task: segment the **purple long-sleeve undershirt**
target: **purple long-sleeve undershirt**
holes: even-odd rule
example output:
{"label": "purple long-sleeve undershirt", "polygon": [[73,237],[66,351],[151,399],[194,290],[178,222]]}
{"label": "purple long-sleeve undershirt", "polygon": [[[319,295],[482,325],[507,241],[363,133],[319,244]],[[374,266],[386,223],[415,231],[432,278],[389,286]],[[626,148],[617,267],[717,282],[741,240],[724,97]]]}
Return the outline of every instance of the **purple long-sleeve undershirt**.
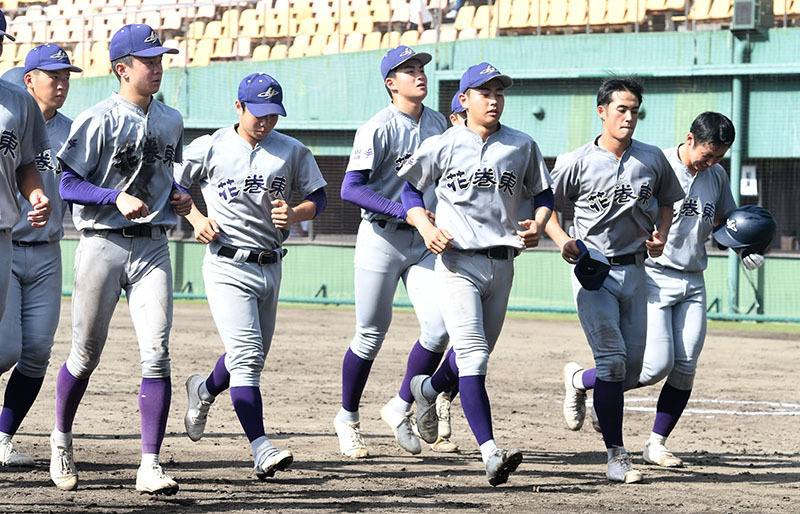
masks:
{"label": "purple long-sleeve undershirt", "polygon": [[319,188],[311,193],[304,199],[312,202],[315,206],[315,213],[314,218],[318,217],[325,209],[327,205],[327,197],[324,188]]}
{"label": "purple long-sleeve undershirt", "polygon": [[369,211],[394,217],[401,219],[405,219],[406,211],[401,203],[396,202],[384,197],[373,191],[366,186],[369,171],[348,171],[345,175],[342,185],[340,194],[342,199]]}
{"label": "purple long-sleeve undershirt", "polygon": [[59,191],[62,199],[68,202],[84,205],[114,205],[121,191],[99,187],[85,180],[74,171],[68,167],[64,166],[62,170]]}

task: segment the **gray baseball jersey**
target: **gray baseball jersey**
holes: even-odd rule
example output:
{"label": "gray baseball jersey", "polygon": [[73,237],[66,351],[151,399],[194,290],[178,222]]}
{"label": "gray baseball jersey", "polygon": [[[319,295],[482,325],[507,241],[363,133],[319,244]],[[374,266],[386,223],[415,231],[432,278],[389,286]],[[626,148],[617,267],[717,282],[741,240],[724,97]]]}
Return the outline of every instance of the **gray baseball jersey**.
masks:
{"label": "gray baseball jersey", "polygon": [[[432,136],[442,134],[447,126],[447,121],[442,114],[424,106],[419,124],[412,117],[391,104],[361,126],[356,134],[352,151],[346,171],[369,171],[367,187],[382,196],[396,202],[400,202],[402,191],[405,181],[398,177],[397,173],[423,141]],[[376,219],[392,219],[386,215],[362,210],[362,217],[369,221]],[[433,211],[432,205],[428,205],[426,197],[426,206]]]}
{"label": "gray baseball jersey", "polygon": [[437,201],[436,222],[437,226],[450,232],[456,249],[481,249],[499,246],[509,246],[523,249],[523,244],[516,232],[520,228],[517,222],[521,203],[526,197],[530,198],[550,187],[552,182],[538,146],[529,135],[503,125],[484,142],[480,136],[464,125],[449,128],[443,135],[425,140],[398,174],[420,191],[435,183]]}
{"label": "gray baseball jersey", "polygon": [[273,225],[270,214],[273,200],[282,199],[288,202],[295,191],[302,198],[327,185],[310,150],[297,140],[273,130],[254,147],[237,134],[233,126],[196,139],[185,149],[183,165],[175,166],[175,181],[186,187],[196,182],[201,185],[202,194],[208,208],[208,217],[216,221],[220,229],[220,243],[238,248],[257,250],[278,248],[285,239],[285,234]]}
{"label": "gray baseball jersey", "polygon": [[13,228],[20,216],[20,206],[18,202],[16,172],[20,166],[34,162],[37,155],[49,150],[49,140],[41,112],[33,97],[24,90],[4,81],[0,81],[0,230]]}
{"label": "gray baseball jersey", "polygon": [[[73,120],[57,111],[55,116],[45,122],[49,138],[50,148],[38,154],[35,158],[38,170],[41,172],[45,195],[49,198],[51,205],[50,223],[42,228],[35,228],[22,216],[13,229],[13,240],[26,242],[41,241],[47,241],[52,242],[60,240],[63,236],[63,225],[62,221],[66,210],[66,202],[62,201],[59,194],[60,166],[54,155],[66,142]],[[18,200],[23,214],[33,209],[30,203],[18,193]]]}
{"label": "gray baseball jersey", "polygon": [[183,122],[179,112],[154,99],[150,103],[147,113],[138,106],[124,99],[117,94],[112,96],[81,113],[73,123],[67,142],[58,154],[58,159],[87,181],[99,187],[120,190],[140,199],[148,206],[151,215],[134,221],[127,220],[114,205],[73,205],[73,219],[77,230],[98,230],[120,228],[141,223],[172,227],[178,219],[169,201],[172,189],[173,163],[182,161],[183,133]]}
{"label": "gray baseball jersey", "polygon": [[723,167],[717,164],[697,173],[694,177],[678,156],[678,146],[663,151],[673,169],[685,193],[685,198],[674,203],[673,221],[669,237],[662,256],[655,259],[648,259],[647,265],[663,266],[685,271],[704,271],[707,265],[707,253],[704,245],[713,229],[715,218],[726,218],[736,207],[730,188],[729,179]]}
{"label": "gray baseball jersey", "polygon": [[586,244],[599,250],[607,256],[614,256],[645,252],[645,240],[650,238],[657,221],[658,206],[669,205],[683,198],[684,193],[670,165],[660,148],[633,140],[621,159],[598,145],[596,139],[569,153],[559,156],[552,172],[556,209],[562,210],[567,200],[574,204],[574,230],[573,237],[584,240]]}

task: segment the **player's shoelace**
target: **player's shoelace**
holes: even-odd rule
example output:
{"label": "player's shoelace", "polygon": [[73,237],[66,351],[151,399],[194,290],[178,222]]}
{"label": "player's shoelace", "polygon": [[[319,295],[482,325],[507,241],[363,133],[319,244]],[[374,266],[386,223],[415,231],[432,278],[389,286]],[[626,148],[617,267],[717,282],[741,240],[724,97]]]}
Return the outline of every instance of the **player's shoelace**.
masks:
{"label": "player's shoelace", "polygon": [[351,448],[362,448],[366,446],[363,436],[360,431],[360,427],[350,425]]}
{"label": "player's shoelace", "polygon": [[437,415],[440,421],[445,422],[450,422],[450,410],[451,402],[447,400],[444,400],[437,403],[438,408],[437,409]]}
{"label": "player's shoelace", "polygon": [[58,454],[60,474],[63,476],[74,475],[76,472],[73,461],[72,450],[71,448],[58,448]]}
{"label": "player's shoelace", "polygon": [[629,454],[625,453],[618,455],[614,456],[611,460],[620,466],[620,467],[626,475],[629,472],[634,470]]}
{"label": "player's shoelace", "polygon": [[212,404],[211,402],[207,402],[203,400],[200,400],[199,404],[196,408],[196,415],[192,417],[195,423],[203,421],[207,418],[210,408]]}

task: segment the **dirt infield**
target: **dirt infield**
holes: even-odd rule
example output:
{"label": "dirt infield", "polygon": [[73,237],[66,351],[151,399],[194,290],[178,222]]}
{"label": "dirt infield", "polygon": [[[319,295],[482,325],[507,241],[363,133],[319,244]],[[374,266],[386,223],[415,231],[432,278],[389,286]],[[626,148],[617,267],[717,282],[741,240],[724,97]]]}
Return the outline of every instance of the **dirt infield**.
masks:
{"label": "dirt infield", "polygon": [[[292,449],[296,459],[291,469],[263,483],[254,478],[250,450],[225,392],[212,408],[205,437],[194,444],[184,434],[182,420],[186,402],[182,381],[191,373],[208,373],[222,349],[205,303],[176,303],[172,340],[173,400],[161,461],[180,484],[180,493],[167,499],[142,496],[133,490],[139,453],[139,420],[136,396],[140,380],[138,351],[126,304],[119,305],[100,368],[93,375],[75,423],[75,454],[81,480],[78,492],[59,492],[48,479],[49,447],[47,436],[53,424],[55,374],[69,350],[69,303],[65,302],[50,371],[41,394],[15,440],[18,449],[36,458],[36,469],[18,471],[0,467],[0,512],[248,512],[272,510],[303,512],[653,512],[664,511],[691,512],[794,511],[800,499],[800,434],[796,371],[800,366],[800,338],[712,329],[707,340],[688,414],[681,420],[669,445],[689,466],[681,470],[663,470],[641,464],[641,450],[651,428],[657,388],[637,390],[626,396],[625,439],[645,477],[643,485],[610,484],[605,478],[605,453],[599,436],[588,426],[578,433],[566,430],[560,411],[562,392],[560,369],[568,359],[590,364],[590,354],[577,322],[510,317],[491,360],[487,385],[492,403],[496,439],[503,447],[521,447],[526,458],[507,484],[495,489],[487,484],[475,444],[457,401],[453,409],[454,439],[463,452],[448,457],[425,449],[420,456],[410,456],[397,447],[389,429],[379,418],[379,408],[397,391],[408,350],[417,335],[413,313],[399,311],[369,380],[362,403],[362,427],[373,458],[358,462],[341,459],[331,423],[339,405],[341,360],[353,332],[353,310],[280,307],[278,327],[262,381],[267,434],[278,447]],[[0,381],[5,388],[8,373]]]}

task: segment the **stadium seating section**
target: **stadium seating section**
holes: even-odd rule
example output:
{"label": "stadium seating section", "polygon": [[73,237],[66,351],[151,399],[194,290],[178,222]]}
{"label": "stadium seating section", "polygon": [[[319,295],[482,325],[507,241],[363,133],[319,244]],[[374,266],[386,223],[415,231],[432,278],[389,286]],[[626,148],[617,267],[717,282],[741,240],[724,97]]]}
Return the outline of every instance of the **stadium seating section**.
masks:
{"label": "stadium seating section", "polygon": [[[250,59],[258,61],[382,49],[402,44],[413,45],[469,39],[519,35],[646,30],[672,30],[683,24],[719,24],[721,29],[731,21],[734,0],[523,0],[467,1],[454,17],[446,16],[448,0],[428,0],[429,8],[437,19],[441,12],[443,21],[440,30],[406,30],[409,13],[408,0],[265,0],[257,1],[211,0],[58,0],[54,3],[35,0],[11,0],[2,2],[9,23],[9,32],[17,37],[16,44],[6,41],[0,61],[0,73],[21,63],[32,46],[48,42],[61,44],[69,51],[74,62],[84,69],[83,77],[109,74],[108,45],[114,30],[127,23],[147,23],[157,30],[164,44],[182,50],[178,55],[165,55],[164,68],[204,66],[214,61]],[[788,18],[793,25],[800,17],[800,0],[774,0],[776,23]]]}

